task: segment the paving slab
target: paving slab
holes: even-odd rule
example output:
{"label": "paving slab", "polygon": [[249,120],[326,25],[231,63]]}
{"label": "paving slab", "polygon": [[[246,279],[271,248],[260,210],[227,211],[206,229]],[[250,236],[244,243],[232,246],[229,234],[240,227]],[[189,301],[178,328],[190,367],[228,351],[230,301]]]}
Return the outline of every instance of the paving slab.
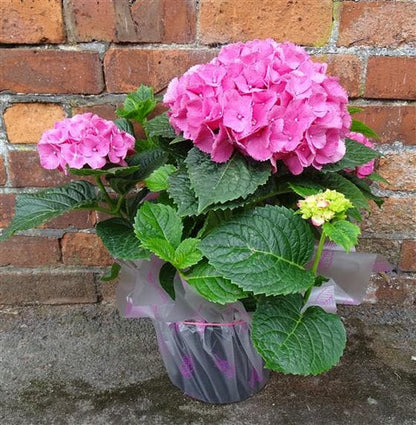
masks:
{"label": "paving slab", "polygon": [[343,307],[340,311],[348,331],[348,348],[340,364],[329,372],[315,377],[288,376],[273,373],[269,382],[262,391],[246,401],[227,405],[211,405],[190,399],[170,384],[159,355],[152,325],[148,320],[129,320],[120,318],[113,304],[69,306],[39,306],[19,308],[0,308],[0,425],[122,425],[126,424],[167,425],[263,425],[267,424],[350,425],[416,425],[416,312],[414,307],[397,307],[369,304],[357,307]]}

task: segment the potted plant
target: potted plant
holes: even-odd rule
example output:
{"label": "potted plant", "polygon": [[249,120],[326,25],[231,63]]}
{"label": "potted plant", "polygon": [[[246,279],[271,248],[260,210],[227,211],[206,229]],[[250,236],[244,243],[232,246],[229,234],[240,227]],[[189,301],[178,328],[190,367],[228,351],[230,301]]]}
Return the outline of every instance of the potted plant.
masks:
{"label": "potted plant", "polygon": [[[326,75],[326,64],[313,62],[303,49],[290,43],[276,43],[271,39],[226,45],[210,63],[196,66],[170,83],[163,100],[169,110],[149,119],[159,100],[150,87],[143,86],[128,96],[114,124],[91,114],[85,114],[64,120],[45,133],[38,147],[42,165],[76,175],[93,177],[98,189],[88,180],[74,181],[62,187],[17,196],[15,217],[3,239],[18,231],[35,227],[71,209],[94,209],[114,216],[97,224],[97,233],[117,262],[112,269],[112,277],[122,268],[118,296],[121,312],[128,317],[148,316],[154,319],[160,349],[172,381],[193,397],[212,402],[229,402],[243,399],[259,390],[268,378],[262,367],[285,373],[306,375],[323,373],[338,363],[347,340],[341,318],[314,304],[310,294],[328,286],[329,273],[321,273],[319,266],[326,241],[332,241],[349,252],[357,243],[361,210],[369,208],[369,200],[381,204],[382,200],[371,193],[370,183],[382,179],[373,171],[376,152],[368,139],[378,136],[362,123],[350,117],[358,108],[347,106],[348,97],[336,78]],[[135,139],[132,122],[140,123],[145,137]]]}

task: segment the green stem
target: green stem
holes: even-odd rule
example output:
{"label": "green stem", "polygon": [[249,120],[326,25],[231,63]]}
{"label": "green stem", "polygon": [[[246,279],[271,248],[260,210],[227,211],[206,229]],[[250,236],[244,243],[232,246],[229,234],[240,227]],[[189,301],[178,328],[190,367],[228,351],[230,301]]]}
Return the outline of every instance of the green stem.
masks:
{"label": "green stem", "polygon": [[95,176],[95,178],[97,185],[103,194],[106,200],[110,207],[115,208],[115,206],[114,202],[108,193],[104,185],[101,180],[100,176]]}
{"label": "green stem", "polygon": [[121,195],[118,200],[117,204],[114,211],[114,214],[118,214],[120,211],[121,207],[126,195]]}
{"label": "green stem", "polygon": [[94,206],[94,210],[97,211],[105,213],[110,215],[114,215],[114,214],[111,210],[104,208],[96,206],[95,208]]}
{"label": "green stem", "polygon": [[[317,275],[317,271],[322,253],[323,251],[324,244],[326,239],[326,235],[324,231],[322,229],[322,231],[318,246],[311,271],[314,275],[315,276]],[[310,295],[313,287],[315,285],[312,285],[305,293],[303,298],[304,304],[308,301]]]}

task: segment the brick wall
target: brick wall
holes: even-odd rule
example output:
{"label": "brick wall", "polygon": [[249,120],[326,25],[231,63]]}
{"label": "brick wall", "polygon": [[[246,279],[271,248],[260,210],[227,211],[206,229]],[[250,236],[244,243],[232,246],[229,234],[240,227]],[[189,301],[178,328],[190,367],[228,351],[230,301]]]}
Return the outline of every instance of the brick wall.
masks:
{"label": "brick wall", "polygon": [[[374,278],[371,297],[399,304],[413,302],[416,288],[416,3],[411,1],[251,0],[0,0],[0,227],[7,226],[13,213],[15,194],[68,181],[64,175],[40,169],[35,148],[42,132],[58,120],[78,112],[93,111],[106,118],[114,118],[114,106],[121,103],[125,93],[136,88],[141,83],[151,84],[161,91],[173,76],[180,74],[193,64],[209,60],[217,51],[218,46],[233,41],[272,37],[279,41],[288,40],[306,46],[310,53],[329,62],[331,72],[339,76],[355,104],[365,109],[359,116],[382,135],[379,148],[385,155],[379,164],[379,170],[392,184],[373,188],[387,199],[381,212],[375,208],[362,227],[361,249],[385,254],[396,269],[390,276]],[[40,229],[24,232],[0,245],[0,303],[60,303],[95,302],[113,297],[113,286],[100,283],[98,277],[111,261],[93,230],[97,216],[82,212],[59,218]]]}

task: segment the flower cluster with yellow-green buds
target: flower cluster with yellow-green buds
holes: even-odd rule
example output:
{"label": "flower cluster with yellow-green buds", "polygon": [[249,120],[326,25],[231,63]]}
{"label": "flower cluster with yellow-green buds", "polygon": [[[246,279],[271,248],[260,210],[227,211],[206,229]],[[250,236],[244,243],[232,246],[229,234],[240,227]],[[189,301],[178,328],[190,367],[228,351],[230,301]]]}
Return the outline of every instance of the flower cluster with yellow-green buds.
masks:
{"label": "flower cluster with yellow-green buds", "polygon": [[297,204],[299,208],[299,214],[302,214],[302,218],[306,219],[310,219],[315,226],[320,226],[327,222],[334,220],[344,220],[346,217],[346,211],[354,206],[353,205],[350,200],[346,198],[343,194],[336,191],[327,189],[325,192],[307,196],[304,200],[300,200]]}

